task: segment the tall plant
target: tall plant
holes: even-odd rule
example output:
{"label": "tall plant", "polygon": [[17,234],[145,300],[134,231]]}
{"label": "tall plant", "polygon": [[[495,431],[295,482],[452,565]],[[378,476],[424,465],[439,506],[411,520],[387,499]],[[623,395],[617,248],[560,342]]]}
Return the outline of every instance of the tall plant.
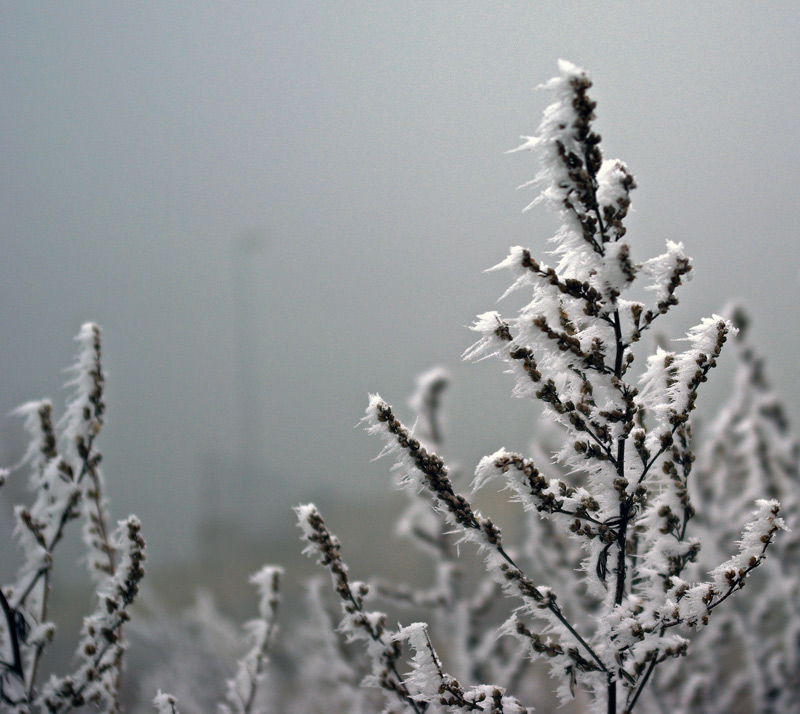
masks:
{"label": "tall plant", "polygon": [[[586,71],[561,61],[559,76],[544,85],[556,98],[546,110],[536,136],[526,138],[517,151],[535,151],[541,166],[532,184],[542,188],[537,200],[557,211],[562,225],[553,237],[555,266],[544,265],[529,250],[516,246],[497,268],[511,270],[515,280],[509,291],[526,289],[532,300],[511,319],[492,311],[479,316],[474,326],[481,339],[465,354],[468,359],[499,357],[515,376],[514,395],[542,402],[546,417],[561,427],[561,444],[552,464],[501,449],[478,463],[473,490],[496,478],[502,480],[524,507],[576,542],[583,551],[578,582],[568,583],[573,573],[560,573],[554,588],[533,578],[504,541],[499,527],[454,489],[448,468],[434,451],[430,432],[426,443],[400,422],[391,406],[376,394],[370,398],[366,419],[368,431],[382,436],[409,489],[425,492],[448,526],[483,554],[488,574],[515,604],[500,632],[517,638],[530,659],[546,659],[563,701],[584,689],[594,712],[633,712],[659,664],[686,654],[691,635],[737,591],[760,564],[782,523],[777,500],[757,500],[737,542],[727,543],[729,556],[710,570],[710,578],[691,582],[685,570],[700,554],[700,541],[690,535],[693,450],[690,418],[701,388],[735,326],[728,320],[715,315],[688,331],[683,351],[658,350],[636,371],[634,347],[657,320],[679,302],[675,294],[692,269],[681,245],[669,241],[663,254],[640,263],[634,262],[624,226],[635,181],[622,161],[603,160]],[[528,711],[501,682],[490,684],[463,683],[448,673],[423,622],[392,630],[384,613],[368,609],[369,585],[351,579],[338,542],[312,504],[296,509],[309,551],[330,571],[345,614],[340,627],[350,638],[364,640],[372,663],[372,682],[408,711],[511,712]],[[637,279],[654,296],[650,302],[628,298]],[[410,674],[404,673],[402,643],[413,650]],[[588,595],[588,604],[570,595],[582,586]],[[569,480],[548,474],[553,472],[573,474]]]}

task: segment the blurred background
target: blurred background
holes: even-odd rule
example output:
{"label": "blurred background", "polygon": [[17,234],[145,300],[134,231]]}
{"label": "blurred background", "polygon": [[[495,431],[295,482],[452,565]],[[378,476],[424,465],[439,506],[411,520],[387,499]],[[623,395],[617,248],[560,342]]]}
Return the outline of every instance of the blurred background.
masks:
{"label": "blurred background", "polygon": [[[694,278],[663,328],[676,337],[735,297],[749,304],[755,337],[796,421],[800,416],[797,318],[800,266],[797,225],[800,93],[800,10],[792,3],[628,3],[338,2],[293,0],[286,2],[62,3],[6,2],[0,15],[0,239],[2,247],[0,331],[0,454],[5,465],[18,460],[26,442],[19,419],[4,415],[21,402],[46,396],[63,406],[63,369],[73,361],[73,338],[84,320],[103,327],[109,420],[99,442],[113,517],[139,514],[148,544],[152,583],[177,602],[202,584],[243,592],[247,570],[269,560],[306,568],[289,507],[312,499],[328,509],[329,524],[350,545],[351,558],[371,561],[362,577],[381,568],[370,556],[392,545],[382,515],[393,509],[388,461],[371,462],[382,446],[357,426],[371,392],[377,391],[407,417],[406,401],[418,373],[440,363],[451,371],[445,453],[470,471],[480,457],[502,446],[524,450],[536,427],[536,410],[510,399],[511,382],[497,363],[461,364],[460,355],[474,340],[467,327],[477,313],[492,309],[510,281],[505,274],[481,274],[519,243],[542,256],[556,224],[543,210],[521,213],[534,194],[515,189],[537,170],[530,154],[503,155],[536,129],[549,96],[532,90],[555,74],[561,57],[590,70],[605,156],[624,159],[638,181],[628,233],[637,261],[661,252],[666,240],[682,241],[695,263]],[[701,397],[701,416],[727,388],[724,366]],[[10,529],[12,483],[0,497],[3,534]],[[84,571],[68,559],[60,578],[82,580]],[[12,548],[2,548],[0,567],[8,580]]]}

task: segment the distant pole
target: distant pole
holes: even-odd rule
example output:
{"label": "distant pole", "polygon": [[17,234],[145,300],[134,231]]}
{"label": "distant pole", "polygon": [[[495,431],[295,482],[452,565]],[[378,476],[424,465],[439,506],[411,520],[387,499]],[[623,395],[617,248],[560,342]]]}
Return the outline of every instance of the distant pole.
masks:
{"label": "distant pole", "polygon": [[254,477],[253,472],[260,460],[259,446],[263,428],[263,417],[261,413],[261,363],[259,359],[259,341],[256,333],[255,294],[253,276],[257,256],[262,252],[267,242],[263,231],[254,230],[243,233],[236,238],[234,244],[232,273],[234,297],[234,334],[236,357],[236,453],[234,465],[238,482],[235,507],[247,507],[247,482]]}

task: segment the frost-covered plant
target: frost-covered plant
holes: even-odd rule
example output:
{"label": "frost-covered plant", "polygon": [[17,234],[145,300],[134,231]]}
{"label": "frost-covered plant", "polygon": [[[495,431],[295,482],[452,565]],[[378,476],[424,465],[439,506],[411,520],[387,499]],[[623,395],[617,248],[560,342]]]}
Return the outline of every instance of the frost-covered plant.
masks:
{"label": "frost-covered plant", "polygon": [[280,580],[283,570],[274,566],[265,566],[250,578],[251,583],[255,585],[259,593],[259,617],[247,622],[246,627],[250,648],[238,663],[235,675],[226,683],[226,702],[219,706],[220,714],[251,714],[259,687],[263,679],[269,646],[275,627],[275,620],[280,599]]}
{"label": "frost-covered plant", "polygon": [[[139,519],[131,514],[111,532],[96,440],[102,428],[105,410],[100,330],[96,324],[86,323],[76,338],[80,348],[67,385],[71,390],[64,416],[54,425],[50,401],[30,402],[14,411],[22,417],[32,440],[23,458],[13,471],[28,467],[32,504],[15,508],[16,536],[24,557],[15,581],[0,588],[0,711],[18,714],[64,713],[90,704],[104,712],[121,712],[120,683],[127,644],[122,634],[143,577],[144,545]],[[87,565],[94,584],[95,610],[85,618],[75,655],[75,671],[63,676],[52,675],[43,683],[40,665],[43,651],[54,635],[55,627],[47,615],[55,547],[62,541],[68,522],[82,518]],[[267,565],[250,578],[259,593],[259,616],[245,625],[247,652],[241,657],[225,687],[224,700],[218,707],[221,714],[254,714],[265,709],[258,692],[264,678],[268,650],[274,633],[282,568]],[[207,605],[199,607],[203,630],[225,640],[226,627]],[[158,711],[177,713],[177,698],[159,691],[153,702]],[[205,661],[195,674],[194,690],[201,690],[211,662]],[[4,484],[10,472],[1,471],[0,485]],[[166,627],[159,635],[165,639],[171,630]]]}
{"label": "frost-covered plant", "polygon": [[[458,474],[436,453],[442,446],[439,400],[449,378],[441,368],[423,375],[411,403],[417,422],[409,430],[380,396],[371,395],[365,419],[368,431],[381,437],[410,499],[398,530],[435,563],[433,584],[422,588],[352,578],[338,541],[312,503],[295,508],[307,551],[332,577],[340,615],[332,617],[317,579],[308,584],[308,614],[286,648],[296,656],[293,667],[270,680],[266,668],[274,637],[282,569],[268,565],[250,579],[259,591],[259,616],[246,625],[246,652],[234,664],[237,635],[204,600],[187,621],[141,629],[161,680],[139,674],[148,705],[165,714],[199,711],[233,714],[378,711],[395,712],[484,712],[512,714],[551,709],[538,689],[544,664],[562,701],[574,699],[578,709],[613,714],[638,712],[800,714],[800,443],[791,435],[780,401],[765,380],[761,360],[744,339],[746,322],[741,310],[710,318],[688,332],[684,350],[655,349],[642,370],[634,370],[634,347],[656,320],[677,304],[676,291],[692,270],[680,244],[668,242],[664,255],[635,263],[624,225],[635,183],[623,162],[602,160],[586,72],[562,61],[560,75],[544,86],[555,94],[535,137],[527,137],[519,150],[534,150],[541,158],[538,199],[558,211],[562,225],[553,238],[555,267],[546,266],[519,246],[497,268],[510,269],[516,279],[509,291],[527,289],[532,298],[513,319],[486,312],[473,325],[481,338],[464,355],[471,360],[499,356],[515,379],[514,395],[539,402],[560,436],[553,457],[540,439],[526,456],[501,448],[478,463],[471,490],[499,480],[522,506],[527,525],[519,548],[460,491]],[[66,712],[88,704],[106,712],[122,712],[120,689],[126,645],[122,632],[143,576],[144,544],[138,519],[131,515],[111,531],[96,441],[105,415],[99,327],[90,323],[81,328],[65,416],[54,424],[49,401],[33,402],[18,408],[32,441],[17,469],[28,467],[32,503],[15,509],[16,535],[24,558],[15,581],[0,588],[0,710],[17,713]],[[81,519],[97,607],[84,621],[73,673],[42,680],[42,653],[55,632],[47,610],[54,554],[69,521]],[[690,420],[699,392],[729,337],[735,337],[736,385],[699,449],[693,447]],[[475,544],[490,577],[471,577],[459,554],[462,543]],[[405,610],[409,624],[392,626],[384,605]],[[635,299],[631,288],[642,276],[652,303]],[[223,670],[230,675],[220,688],[208,681]],[[748,578],[759,567],[765,577]]]}
{"label": "frost-covered plant", "polygon": [[[16,507],[16,536],[23,553],[23,563],[14,581],[0,588],[0,605],[4,614],[0,622],[0,701],[10,712],[65,712],[91,701],[109,711],[118,711],[120,678],[125,647],[122,631],[143,575],[144,546],[137,517],[129,516],[111,533],[96,442],[102,426],[105,406],[103,400],[104,377],[101,365],[100,329],[89,322],[82,327],[76,339],[80,346],[68,385],[72,390],[64,416],[54,426],[50,401],[32,402],[18,408],[32,441],[20,465],[30,467],[29,483],[33,496],[32,505]],[[40,683],[40,661],[45,648],[54,635],[54,625],[48,621],[48,601],[55,548],[62,539],[68,522],[82,517],[89,572],[96,584],[96,610],[85,619],[76,653],[77,668],[72,674]]]}
{"label": "frost-covered plant", "polygon": [[[663,255],[635,263],[624,225],[635,180],[621,161],[602,159],[599,137],[592,129],[595,105],[587,93],[591,84],[584,70],[562,61],[559,75],[545,86],[556,95],[534,137],[527,137],[519,149],[537,152],[541,168],[532,184],[542,187],[538,199],[557,211],[562,225],[553,238],[555,267],[545,265],[519,246],[496,269],[509,269],[516,280],[509,291],[528,289],[531,301],[510,320],[493,311],[479,316],[474,326],[481,338],[466,354],[467,359],[501,358],[515,377],[514,395],[542,402],[545,416],[562,428],[561,446],[553,459],[537,460],[501,449],[482,460],[476,469],[473,490],[500,479],[527,511],[543,519],[582,549],[580,573],[561,574],[554,587],[535,579],[492,521],[458,493],[429,428],[414,432],[400,422],[391,406],[377,395],[371,396],[365,420],[369,431],[385,439],[384,454],[393,454],[404,485],[427,496],[447,528],[477,547],[495,584],[511,601],[513,610],[498,634],[514,636],[528,658],[546,660],[564,702],[584,690],[593,712],[625,713],[644,708],[642,696],[659,663],[686,655],[691,635],[742,587],[783,525],[777,499],[750,502],[737,527],[738,537],[728,533],[719,558],[698,581],[690,580],[687,567],[697,559],[701,545],[688,528],[696,510],[691,501],[690,475],[694,459],[690,422],[700,388],[736,327],[728,320],[715,315],[688,331],[682,351],[657,350],[637,373],[633,348],[656,320],[679,302],[675,293],[692,269],[681,244],[669,242]],[[423,622],[392,629],[385,613],[368,608],[369,584],[351,579],[338,542],[312,504],[296,509],[308,552],[330,571],[344,614],[339,628],[349,639],[363,642],[372,668],[368,683],[384,689],[389,706],[415,712],[528,712],[505,680],[488,684],[452,676],[436,650],[430,627]],[[627,297],[638,278],[653,295],[651,303]],[[588,607],[570,593],[585,588]],[[411,649],[410,663],[402,651],[405,645]]]}

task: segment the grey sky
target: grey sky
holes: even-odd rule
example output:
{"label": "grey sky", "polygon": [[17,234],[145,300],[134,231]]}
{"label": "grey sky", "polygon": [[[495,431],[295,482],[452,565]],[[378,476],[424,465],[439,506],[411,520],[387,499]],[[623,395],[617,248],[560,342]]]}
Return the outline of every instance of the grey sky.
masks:
{"label": "grey sky", "polygon": [[[252,456],[263,461],[265,473],[247,488],[249,518],[289,524],[288,506],[328,490],[388,490],[387,463],[369,463],[381,446],[354,427],[372,390],[403,407],[416,373],[440,362],[453,370],[449,449],[466,467],[503,445],[522,448],[531,432],[530,409],[509,401],[510,384],[497,364],[460,365],[459,355],[473,340],[465,325],[494,304],[507,285],[506,275],[481,275],[518,243],[542,255],[554,221],[542,212],[520,213],[532,195],[514,189],[536,171],[529,155],[502,154],[535,129],[548,97],[531,89],[553,75],[560,56],[587,68],[593,76],[605,156],[626,160],[639,183],[629,230],[636,259],[660,252],[666,239],[683,240],[696,272],[669,327],[675,337],[735,296],[750,303],[757,336],[797,420],[798,298],[800,266],[797,237],[800,82],[800,12],[793,3],[292,2],[5,3],[0,24],[0,238],[3,248],[0,409],[45,395],[61,401],[62,369],[72,360],[72,337],[88,318],[104,326],[110,419],[101,443],[114,514],[140,513],[155,558],[189,552],[196,520],[213,456],[226,474],[240,451],[239,415],[256,414],[261,436]],[[237,319],[245,316],[248,388],[237,403]],[[20,438],[19,425],[7,418],[1,428],[9,459]],[[242,254],[243,235],[262,235],[259,249]]]}

